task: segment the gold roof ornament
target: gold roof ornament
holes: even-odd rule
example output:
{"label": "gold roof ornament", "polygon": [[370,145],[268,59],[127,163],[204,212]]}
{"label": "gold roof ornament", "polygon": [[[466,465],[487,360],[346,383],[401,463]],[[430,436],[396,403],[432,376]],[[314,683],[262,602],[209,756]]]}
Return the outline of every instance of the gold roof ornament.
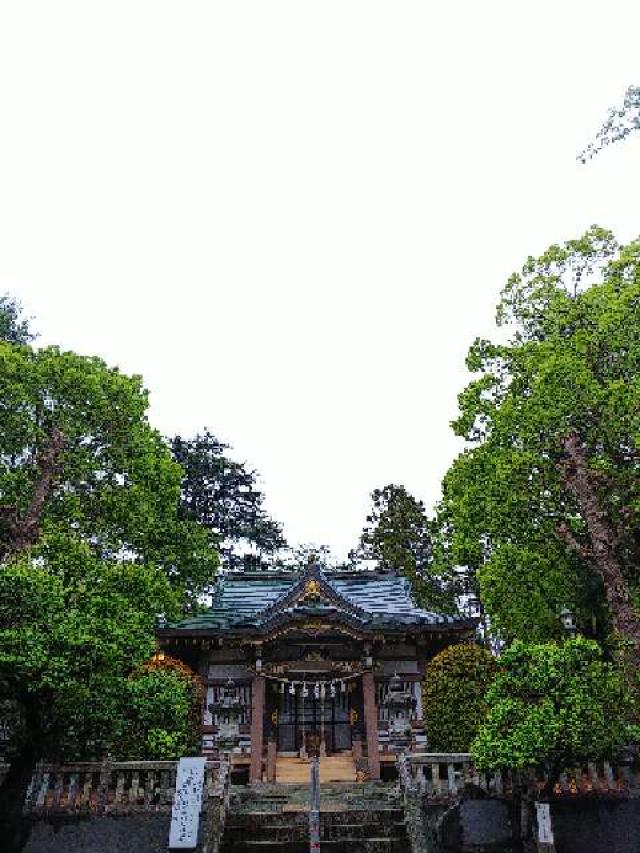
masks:
{"label": "gold roof ornament", "polygon": [[304,589],[304,597],[315,595],[319,594],[319,586],[318,581],[314,579],[311,579],[306,582]]}

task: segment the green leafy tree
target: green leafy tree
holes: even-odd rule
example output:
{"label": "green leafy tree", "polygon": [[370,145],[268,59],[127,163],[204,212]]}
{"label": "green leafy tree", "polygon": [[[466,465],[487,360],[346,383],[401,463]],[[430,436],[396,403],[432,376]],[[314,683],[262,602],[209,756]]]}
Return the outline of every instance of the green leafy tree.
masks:
{"label": "green leafy tree", "polygon": [[28,320],[21,316],[21,307],[18,301],[13,297],[8,294],[0,295],[0,339],[8,343],[25,345],[30,343],[33,340],[34,336],[30,329]]}
{"label": "green leafy tree", "polygon": [[84,544],[65,543],[64,549],[50,557],[43,565],[25,556],[7,563],[0,572],[0,676],[4,687],[23,709],[27,724],[26,735],[28,752],[57,759],[99,758],[111,746],[127,704],[127,677],[131,669],[142,664],[153,652],[155,613],[178,614],[181,601],[160,570],[141,564],[100,560]]}
{"label": "green leafy tree", "polygon": [[179,613],[181,599],[161,570],[143,564],[99,559],[86,544],[68,540],[48,543],[36,560],[29,553],[9,560],[0,568],[0,692],[19,712],[21,727],[11,733],[9,748],[11,770],[0,792],[0,811],[5,817],[7,850],[20,849],[25,828],[20,819],[21,802],[35,762],[42,757],[53,760],[100,759],[119,737],[130,701],[127,675],[153,652],[155,613],[164,612],[171,618]]}
{"label": "green leafy tree", "polygon": [[415,597],[420,605],[437,610],[455,610],[455,596],[456,590],[453,573],[435,575],[433,571],[430,524],[423,503],[415,498],[402,486],[391,484],[372,492],[372,510],[368,516],[357,548],[349,554],[353,564],[366,563],[372,564],[381,572],[396,572],[406,577],[411,581]]}
{"label": "green leafy tree", "polygon": [[476,377],[459,396],[460,413],[453,429],[469,443],[446,474],[436,523],[437,561],[446,567],[465,565],[478,580],[481,596],[494,626],[507,640],[517,637],[543,640],[562,636],[559,612],[565,606],[576,612],[581,633],[605,639],[610,629],[630,647],[637,668],[640,632],[634,600],[637,595],[640,511],[640,241],[620,247],[609,232],[593,227],[580,239],[553,246],[538,258],[529,258],[521,272],[510,278],[498,307],[498,322],[512,332],[507,344],[478,339],[470,349],[466,365]]}
{"label": "green leafy tree", "polygon": [[90,758],[100,757],[118,737],[128,700],[127,675],[151,655],[154,645],[153,630],[157,613],[175,619],[183,609],[196,607],[218,564],[206,531],[177,515],[182,472],[159,434],[147,423],[147,396],[138,377],[129,377],[107,367],[102,361],[49,348],[38,350],[0,342],[0,634],[0,697],[17,711],[21,724],[13,733],[11,772],[0,792],[0,811],[7,815],[7,845],[20,849],[20,803],[34,761],[41,757]]}
{"label": "green leafy tree", "polygon": [[564,643],[528,644],[517,641],[500,656],[497,676],[486,696],[489,711],[472,746],[473,759],[481,770],[538,767],[555,772],[584,761],[612,757],[627,741],[630,731],[624,716],[628,701],[620,672],[604,660],[598,644],[580,637]]}
{"label": "green leafy tree", "polygon": [[445,752],[468,752],[470,747],[487,712],[485,693],[495,677],[496,669],[495,659],[487,650],[472,644],[452,645],[436,655],[427,665],[422,686],[423,718],[430,750]]}
{"label": "green leafy tree", "polygon": [[255,471],[249,470],[241,463],[231,460],[226,453],[229,448],[207,430],[189,440],[176,436],[170,444],[174,458],[184,470],[181,491],[181,517],[196,521],[214,535],[218,542],[223,567],[231,569],[246,568],[254,570],[267,567],[273,560],[275,554],[287,546],[280,526],[264,510],[264,495],[257,486]]}
{"label": "green leafy tree", "polygon": [[607,118],[598,132],[595,141],[587,146],[578,156],[578,160],[583,163],[590,159],[609,145],[624,139],[635,131],[640,130],[640,86],[632,86],[627,89],[621,108],[610,108]]}
{"label": "green leafy tree", "polygon": [[29,549],[55,533],[88,543],[94,553],[105,559],[127,558],[160,566],[172,585],[194,599],[210,580],[218,565],[215,551],[208,547],[208,534],[194,522],[177,517],[182,473],[158,432],[151,428],[147,419],[148,398],[139,376],[128,377],[96,358],[86,358],[51,347],[36,351],[0,343],[0,398],[4,402],[0,422],[0,550],[6,556]]}

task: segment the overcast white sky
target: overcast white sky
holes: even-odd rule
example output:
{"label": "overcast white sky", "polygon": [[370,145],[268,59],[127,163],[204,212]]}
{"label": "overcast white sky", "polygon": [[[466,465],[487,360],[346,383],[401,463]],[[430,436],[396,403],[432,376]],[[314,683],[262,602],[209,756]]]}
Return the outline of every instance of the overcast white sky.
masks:
{"label": "overcast white sky", "polygon": [[623,240],[640,234],[640,138],[614,146],[584,167],[574,160],[629,84],[640,83],[640,5],[636,2],[460,2],[259,0],[255,2],[86,2],[7,0],[0,4],[0,289],[15,293],[35,320],[42,344],[54,342],[143,375],[152,396],[151,421],[165,433],[188,435],[207,425],[261,473],[270,509],[292,541],[327,543],[340,555],[356,543],[373,487],[401,482],[430,506],[437,500],[442,476],[459,447],[448,426],[466,378],[463,359],[474,336],[491,334],[496,297],[508,274],[550,243],[576,236],[593,221],[614,229]]}

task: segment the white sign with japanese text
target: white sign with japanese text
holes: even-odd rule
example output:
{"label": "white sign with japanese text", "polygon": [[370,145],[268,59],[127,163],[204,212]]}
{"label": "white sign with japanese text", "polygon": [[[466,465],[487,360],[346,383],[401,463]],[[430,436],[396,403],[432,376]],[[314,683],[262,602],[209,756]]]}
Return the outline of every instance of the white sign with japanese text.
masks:
{"label": "white sign with japanese text", "polygon": [[554,837],[552,829],[550,810],[550,805],[547,803],[536,803],[536,813],[538,829],[538,841],[541,843],[550,844],[554,844]]}
{"label": "white sign with japanese text", "polygon": [[180,758],[177,771],[176,788],[172,811],[169,843],[169,847],[173,849],[193,849],[197,846],[199,825],[202,802],[205,764],[206,759],[202,757]]}

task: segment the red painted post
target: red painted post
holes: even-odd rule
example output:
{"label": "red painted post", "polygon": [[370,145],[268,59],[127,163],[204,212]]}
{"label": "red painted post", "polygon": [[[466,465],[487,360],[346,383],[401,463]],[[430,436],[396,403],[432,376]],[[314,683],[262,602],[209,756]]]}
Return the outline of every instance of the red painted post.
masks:
{"label": "red painted post", "polygon": [[368,759],[368,775],[371,780],[378,780],[380,776],[380,765],[378,731],[378,711],[376,703],[374,676],[372,672],[365,672],[362,676],[362,683]]}
{"label": "red painted post", "polygon": [[277,750],[277,743],[274,738],[267,741],[267,782],[272,783],[276,783]]}
{"label": "red painted post", "polygon": [[265,677],[257,675],[253,677],[252,688],[251,733],[251,753],[250,782],[262,782],[262,772],[264,735]]}

